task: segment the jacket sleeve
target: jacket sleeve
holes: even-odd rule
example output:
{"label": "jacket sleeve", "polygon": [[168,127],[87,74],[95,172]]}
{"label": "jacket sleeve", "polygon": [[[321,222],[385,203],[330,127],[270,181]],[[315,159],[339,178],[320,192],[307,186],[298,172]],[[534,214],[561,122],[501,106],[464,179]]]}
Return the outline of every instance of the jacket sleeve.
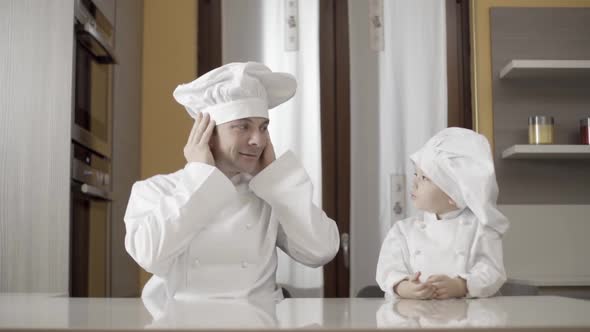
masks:
{"label": "jacket sleeve", "polygon": [[215,167],[201,163],[188,163],[184,169],[173,175],[156,176],[143,181],[136,182],[133,186],[124,219],[126,226],[125,247],[132,258],[145,270],[156,275],[165,276],[169,271],[176,258],[187,249],[191,240],[232,197],[235,189],[230,180]]}
{"label": "jacket sleeve", "polygon": [[397,222],[388,233],[382,245],[378,261],[376,273],[376,280],[381,289],[385,292],[386,297],[399,297],[393,290],[393,287],[403,280],[409,277],[412,273],[409,263],[408,249],[405,237],[401,231],[399,224],[401,222]]}
{"label": "jacket sleeve", "polygon": [[339,250],[339,234],[336,223],[331,219],[319,208],[312,203],[313,186],[305,170],[292,152],[288,151],[268,166],[250,181],[250,187],[254,193],[270,205],[272,212],[272,217],[279,221],[279,228],[277,236],[277,245],[291,257],[301,263],[311,267],[318,267],[330,262]]}
{"label": "jacket sleeve", "polygon": [[490,228],[485,226],[479,226],[476,232],[468,264],[468,272],[459,276],[467,281],[468,297],[488,297],[494,295],[500,288],[506,280],[506,274],[503,262],[503,255],[502,238],[501,234]]}

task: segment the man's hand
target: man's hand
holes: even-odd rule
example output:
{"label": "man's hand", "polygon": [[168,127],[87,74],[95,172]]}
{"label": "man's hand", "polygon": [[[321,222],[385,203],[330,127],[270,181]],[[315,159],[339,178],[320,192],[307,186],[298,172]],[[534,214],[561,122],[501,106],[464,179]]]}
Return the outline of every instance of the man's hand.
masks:
{"label": "man's hand", "polygon": [[273,162],[276,158],[273,145],[271,141],[268,131],[266,132],[267,138],[267,144],[261,155],[259,160],[258,161],[258,165],[255,172],[257,174]]}
{"label": "man's hand", "polygon": [[446,275],[432,275],[427,279],[426,284],[432,285],[436,290],[434,297],[436,299],[442,299],[457,298],[464,297],[467,293],[467,288],[466,281],[460,277],[452,278]]}
{"label": "man's hand", "polygon": [[398,294],[401,298],[416,299],[432,299],[435,293],[436,288],[430,284],[420,282],[419,279],[421,272],[417,272],[408,280],[404,280],[399,283],[394,288],[394,292]]}
{"label": "man's hand", "polygon": [[215,121],[211,120],[209,114],[205,114],[199,113],[193,126],[186,145],[184,148],[184,155],[188,163],[195,162],[205,163],[210,165],[215,166],[215,161],[209,146],[209,141],[215,127]]}

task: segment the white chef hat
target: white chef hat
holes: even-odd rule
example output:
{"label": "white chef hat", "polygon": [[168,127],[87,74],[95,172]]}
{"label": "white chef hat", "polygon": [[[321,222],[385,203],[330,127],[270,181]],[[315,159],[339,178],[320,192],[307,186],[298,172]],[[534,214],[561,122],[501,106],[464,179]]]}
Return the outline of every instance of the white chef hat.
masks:
{"label": "white chef hat", "polygon": [[456,202],[459,208],[469,207],[481,223],[494,229],[502,234],[508,229],[509,223],[507,219],[497,208],[498,186],[496,180],[493,160],[489,144],[485,137],[471,130],[460,128],[446,128],[435,135],[417,152],[410,156],[411,160],[443,191]]}
{"label": "white chef hat", "polygon": [[273,72],[263,64],[252,62],[245,63],[231,63],[224,65],[209,72],[189,83],[180,85],[174,90],[173,95],[177,102],[184,106],[191,117],[195,118],[199,112],[208,112],[217,125],[234,120],[251,117],[259,117],[268,118],[268,110],[273,108],[290,99],[295,93],[297,84],[293,75],[287,73]]}

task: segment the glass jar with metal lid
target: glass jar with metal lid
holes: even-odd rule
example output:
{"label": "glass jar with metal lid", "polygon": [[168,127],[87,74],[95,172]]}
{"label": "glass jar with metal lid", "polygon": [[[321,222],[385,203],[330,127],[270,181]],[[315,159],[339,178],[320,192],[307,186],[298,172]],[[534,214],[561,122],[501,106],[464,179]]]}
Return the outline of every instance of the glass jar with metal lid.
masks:
{"label": "glass jar with metal lid", "polygon": [[529,116],[529,144],[554,144],[554,121],[553,117],[549,116],[535,115],[537,116]]}

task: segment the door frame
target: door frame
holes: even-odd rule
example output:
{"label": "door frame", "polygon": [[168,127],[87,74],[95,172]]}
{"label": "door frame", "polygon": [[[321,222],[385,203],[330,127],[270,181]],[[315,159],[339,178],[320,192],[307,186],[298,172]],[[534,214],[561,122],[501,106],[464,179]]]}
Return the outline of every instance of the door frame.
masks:
{"label": "door frame", "polygon": [[[348,11],[348,1],[336,0],[320,0],[319,4],[320,30],[319,36],[320,48],[321,124],[322,166],[322,201],[323,209],[329,217],[336,221],[342,239],[343,234],[350,235],[350,80]],[[350,241],[348,241],[347,258],[341,249],[333,261],[324,266],[324,297],[349,297],[350,285]]]}
{"label": "door frame", "polygon": [[448,127],[461,127],[469,129],[473,129],[471,75],[471,62],[470,31],[470,0],[445,0],[446,10],[447,74],[448,110]]}

